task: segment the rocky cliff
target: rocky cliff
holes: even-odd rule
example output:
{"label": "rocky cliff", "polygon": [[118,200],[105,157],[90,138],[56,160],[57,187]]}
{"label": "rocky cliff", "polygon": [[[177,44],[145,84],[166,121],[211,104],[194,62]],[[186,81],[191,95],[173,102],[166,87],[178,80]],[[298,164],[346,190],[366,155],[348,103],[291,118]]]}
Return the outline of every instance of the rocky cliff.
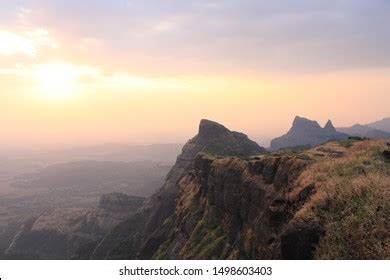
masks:
{"label": "rocky cliff", "polygon": [[199,127],[199,131],[197,135],[187,142],[177,160],[176,163],[168,175],[165,183],[160,190],[146,201],[141,211],[113,230],[110,234],[106,236],[93,253],[92,258],[96,259],[141,258],[147,259],[152,257],[161,244],[166,240],[167,227],[172,220],[175,213],[176,202],[180,188],[179,183],[183,176],[193,169],[193,161],[197,154],[201,152],[206,152],[210,154],[224,156],[239,156],[243,157],[253,155],[257,155],[265,153],[265,149],[249,139],[246,135],[237,132],[231,131],[222,125],[212,121],[206,120],[201,120]]}
{"label": "rocky cliff", "polygon": [[[288,201],[287,194],[302,171],[311,162],[307,159],[293,158],[281,156],[271,157],[269,156],[246,161],[238,158],[218,158],[203,154],[197,157],[195,161],[195,169],[180,181],[181,194],[176,207],[176,216],[170,236],[154,257],[158,258],[179,259],[262,259],[281,258],[280,251],[280,237],[283,227],[293,216],[293,201]],[[318,239],[320,233],[316,233]]]}
{"label": "rocky cliff", "polygon": [[[112,230],[95,249],[92,258],[115,259],[381,259],[390,257],[390,240],[388,224],[388,216],[390,209],[390,166],[388,160],[388,149],[385,142],[356,139],[345,139],[324,144],[311,149],[287,149],[265,155],[250,156],[251,153],[233,155],[231,151],[218,154],[221,149],[209,149],[216,143],[205,139],[232,139],[227,131],[217,124],[206,122],[207,127],[212,126],[220,133],[200,127],[200,134],[188,143],[163,188],[144,205],[143,209]],[[334,126],[329,122],[322,130],[326,130],[327,135],[334,133]],[[319,125],[312,121],[308,126],[317,131]],[[252,153],[264,152],[261,148]],[[164,209],[169,204],[169,212]],[[235,140],[229,146],[234,147]]]}
{"label": "rocky cliff", "polygon": [[181,191],[176,206],[174,220],[170,223],[168,237],[153,257],[157,259],[311,259],[315,258],[336,259],[365,259],[390,257],[390,237],[386,220],[390,209],[390,197],[388,191],[390,187],[390,167],[381,154],[386,147],[383,142],[349,140],[345,142],[334,142],[306,151],[291,151],[264,156],[251,158],[245,160],[235,157],[218,157],[202,154],[195,159],[194,169],[181,179],[180,184]]}
{"label": "rocky cliff", "polygon": [[293,122],[292,128],[290,129],[288,133],[278,138],[272,139],[270,149],[273,151],[280,149],[286,148],[303,147],[313,147],[325,143],[329,141],[334,140],[346,139],[349,135],[339,132],[335,128],[330,120],[327,123],[323,129],[316,121],[312,121],[301,117],[296,117]]}
{"label": "rocky cliff", "polygon": [[[390,211],[390,181],[389,144],[382,140],[346,139],[328,142],[310,149],[283,149],[270,154],[242,134],[230,131],[221,125],[214,122],[203,120],[200,125],[198,135],[187,143],[162,188],[139,208],[143,200],[115,193],[102,197],[98,209],[56,209],[26,223],[7,250],[8,258],[66,259],[70,258],[91,259],[386,259],[390,257],[390,240],[388,218]],[[295,128],[303,133],[318,130],[318,123],[298,119]],[[336,131],[330,121],[323,129],[328,136]],[[306,126],[300,125],[301,120]]]}

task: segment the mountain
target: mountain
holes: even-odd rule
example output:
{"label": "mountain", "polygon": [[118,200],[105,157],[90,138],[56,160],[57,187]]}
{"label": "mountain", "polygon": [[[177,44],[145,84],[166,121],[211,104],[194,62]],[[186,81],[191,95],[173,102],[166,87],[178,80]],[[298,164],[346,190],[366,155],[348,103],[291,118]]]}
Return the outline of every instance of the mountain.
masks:
{"label": "mountain", "polygon": [[323,129],[318,123],[318,122],[299,117],[297,116],[294,120],[291,128],[288,133],[278,138],[272,139],[270,149],[273,151],[285,148],[302,147],[306,146],[311,147],[325,143],[331,140],[347,139],[349,135],[343,133],[337,132],[337,131],[330,120],[326,123],[325,127]]}
{"label": "mountain", "polygon": [[337,128],[337,131],[348,134],[348,135],[358,137],[368,138],[375,139],[388,138],[390,137],[390,133],[380,130],[371,127],[366,125],[365,125],[356,124],[351,127]]}
{"label": "mountain", "polygon": [[382,120],[368,124],[367,125],[367,126],[380,130],[390,133],[390,116],[389,118],[385,118]]}
{"label": "mountain", "polygon": [[34,218],[55,208],[94,208],[103,194],[114,192],[118,192],[133,196],[148,197],[154,193],[164,184],[166,177],[173,165],[154,162],[111,162],[87,161],[71,162],[51,165],[46,167],[42,166],[38,169],[32,168],[30,162],[18,160],[8,162],[0,160],[0,259],[4,257],[4,252],[9,246],[15,234],[26,220]]}
{"label": "mountain", "polygon": [[151,257],[166,239],[166,230],[173,218],[171,217],[175,214],[176,200],[180,191],[179,184],[180,180],[189,172],[193,169],[193,162],[195,158],[199,153],[204,152],[217,156],[239,156],[243,157],[262,154],[267,151],[251,140],[245,135],[241,133],[231,131],[222,125],[209,120],[201,120],[199,127],[199,131],[197,135],[187,142],[172,169],[169,173],[164,184],[161,189],[146,201],[141,211],[117,227],[108,235],[103,240],[96,249],[92,257],[95,259],[133,259],[138,257],[143,258],[147,258]]}
{"label": "mountain", "polygon": [[118,193],[112,193],[101,196],[100,203],[97,208],[59,208],[48,211],[36,218],[31,219],[24,224],[14,238],[10,246],[6,251],[6,257],[13,259],[69,259],[75,257],[82,257],[81,252],[86,252],[97,245],[97,242],[114,227],[123,221],[133,213],[142,205],[144,198],[136,197],[132,197]]}
{"label": "mountain", "polygon": [[[198,135],[189,140],[160,190],[142,203],[142,199],[129,197],[116,193],[101,197],[98,209],[72,208],[51,210],[27,222],[14,238],[7,251],[7,258],[68,259],[234,259],[389,259],[388,216],[390,206],[390,178],[389,143],[379,140],[352,138],[341,141],[330,141],[310,149],[284,149],[269,153],[241,133],[233,132],[218,123],[204,120],[200,125]],[[329,134],[335,131],[330,121],[323,129]],[[308,121],[314,130],[318,130],[318,124]]]}
{"label": "mountain", "polygon": [[346,142],[330,142],[312,149],[303,151],[290,150],[249,159],[242,159],[235,157],[217,157],[204,154],[197,155],[194,165],[194,171],[187,173],[180,182],[181,191],[176,204],[174,219],[167,228],[167,237],[152,258],[157,259],[333,259],[385,259],[389,257],[387,224],[390,199],[388,189],[390,185],[390,168],[380,153],[388,148],[383,141],[362,141],[351,139]]}

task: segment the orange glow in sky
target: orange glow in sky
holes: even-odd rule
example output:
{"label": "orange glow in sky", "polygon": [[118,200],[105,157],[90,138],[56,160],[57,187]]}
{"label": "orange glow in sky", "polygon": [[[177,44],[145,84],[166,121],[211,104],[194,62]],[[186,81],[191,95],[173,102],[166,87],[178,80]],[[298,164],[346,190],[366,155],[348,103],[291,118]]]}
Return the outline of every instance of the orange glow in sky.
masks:
{"label": "orange glow in sky", "polygon": [[[357,123],[366,123],[390,116],[390,65],[376,63],[387,59],[367,59],[372,65],[357,65],[351,56],[354,51],[349,45],[332,46],[328,43],[329,53],[312,53],[318,42],[309,31],[304,34],[308,44],[302,48],[307,52],[293,52],[294,44],[288,49],[278,49],[280,37],[266,33],[282,24],[288,25],[289,18],[279,18],[280,22],[261,22],[247,26],[244,19],[250,16],[243,13],[241,22],[219,16],[211,22],[213,8],[221,12],[228,8],[208,5],[196,7],[194,11],[170,11],[155,20],[139,12],[139,19],[130,24],[126,15],[119,12],[127,7],[118,8],[116,21],[110,18],[100,20],[107,25],[100,25],[98,6],[92,12],[90,20],[101,27],[97,28],[77,17],[76,1],[70,4],[76,13],[75,20],[56,18],[56,6],[12,6],[0,22],[0,127],[2,131],[0,144],[6,146],[73,145],[112,142],[149,143],[183,142],[195,134],[200,119],[207,118],[223,123],[228,127],[248,134],[252,139],[265,142],[287,131],[295,115],[305,116],[323,123],[331,118],[337,126],[347,126]],[[270,36],[274,42],[249,42],[256,37],[249,32],[264,32],[262,36]],[[243,32],[223,37],[222,33],[235,27]],[[194,26],[193,13],[208,24],[203,31],[201,20]],[[204,39],[196,34],[205,34],[216,41]],[[192,30],[194,34],[190,39],[185,30]],[[135,5],[129,12],[142,8]],[[120,4],[113,0],[113,7]]]}

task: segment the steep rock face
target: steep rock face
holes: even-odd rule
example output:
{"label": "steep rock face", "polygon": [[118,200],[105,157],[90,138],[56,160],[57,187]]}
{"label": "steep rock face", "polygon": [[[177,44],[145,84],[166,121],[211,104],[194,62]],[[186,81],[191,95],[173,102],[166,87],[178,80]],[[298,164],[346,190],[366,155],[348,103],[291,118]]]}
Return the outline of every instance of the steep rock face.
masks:
{"label": "steep rock face", "polygon": [[390,144],[383,141],[350,139],[344,141],[332,142],[307,150],[284,150],[268,155],[243,159],[230,157],[214,157],[203,153],[195,159],[194,170],[183,177],[179,184],[181,189],[173,218],[166,228],[166,238],[152,258],[159,259],[352,259],[381,259],[389,257],[389,234],[388,227],[390,172],[388,157]]}
{"label": "steep rock face", "polygon": [[169,173],[163,186],[160,190],[146,201],[141,211],[136,215],[120,225],[108,235],[103,240],[97,247],[93,254],[92,258],[97,259],[120,259],[124,258],[131,259],[137,258],[147,259],[152,256],[166,238],[166,229],[173,218],[175,211],[176,201],[179,191],[179,182],[186,173],[193,169],[193,161],[197,154],[201,152],[205,152],[216,155],[231,156],[243,156],[256,155],[265,153],[265,149],[255,143],[242,133],[234,132],[215,122],[207,120],[201,120],[199,127],[199,134],[187,142],[177,160],[175,165]]}
{"label": "steep rock face", "polygon": [[[202,154],[195,159],[195,170],[183,178],[180,183],[181,189],[181,194],[176,207],[175,219],[172,223],[169,237],[160,247],[154,258],[169,259],[282,259],[281,244],[283,230],[293,215],[294,207],[299,208],[299,199],[293,200],[288,200],[287,195],[299,175],[310,162],[306,159],[291,158],[282,156],[268,157],[246,161],[236,158],[217,158]],[[305,253],[310,256],[310,252]]]}
{"label": "steep rock face", "polygon": [[91,254],[87,252],[95,247],[99,240],[114,227],[124,220],[138,209],[143,203],[144,199],[139,197],[130,197],[126,195],[117,193],[103,195],[98,208],[60,208],[45,212],[37,218],[27,221],[14,238],[10,246],[6,252],[7,258],[28,259],[59,259],[84,258],[83,254]]}
{"label": "steep rock face", "polygon": [[329,141],[334,140],[346,139],[349,135],[337,131],[330,120],[329,120],[323,129],[316,121],[312,121],[304,118],[298,117],[297,116],[294,120],[292,127],[288,133],[278,138],[272,140],[270,149],[274,151],[280,149],[287,148],[302,147],[306,146],[311,147],[319,145],[325,143]]}
{"label": "steep rock face", "polygon": [[369,138],[373,139],[390,138],[390,133],[380,130],[364,125],[357,124],[350,127],[340,128],[336,129],[340,132],[345,133],[351,136],[358,137]]}
{"label": "steep rock face", "polygon": [[265,149],[249,139],[246,135],[236,132],[232,132],[220,124],[207,120],[201,120],[199,128],[199,134],[187,142],[178,158],[176,163],[168,175],[166,182],[162,188],[146,202],[143,208],[146,212],[151,212],[146,227],[146,232],[151,233],[163,224],[166,219],[174,212],[175,202],[178,192],[178,183],[183,175],[193,168],[193,160],[198,153],[203,152],[211,153],[215,155],[229,156],[233,155],[242,156],[256,155],[265,153]]}

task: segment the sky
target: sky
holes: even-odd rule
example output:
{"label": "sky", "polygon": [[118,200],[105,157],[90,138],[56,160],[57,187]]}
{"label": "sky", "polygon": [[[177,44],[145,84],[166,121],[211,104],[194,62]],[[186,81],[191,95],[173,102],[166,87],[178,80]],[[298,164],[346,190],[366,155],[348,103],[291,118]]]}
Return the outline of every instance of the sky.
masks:
{"label": "sky", "polygon": [[200,119],[206,118],[220,122],[232,129],[246,133],[252,138],[266,145],[269,140],[286,132],[297,114],[323,123],[332,118],[336,126],[347,126],[357,123],[368,123],[389,116],[390,92],[390,0],[274,0],[169,0],[163,1],[107,0],[64,1],[56,0],[0,1],[0,146],[5,147],[42,147],[124,142],[137,144],[166,143],[182,143],[195,134]]}

